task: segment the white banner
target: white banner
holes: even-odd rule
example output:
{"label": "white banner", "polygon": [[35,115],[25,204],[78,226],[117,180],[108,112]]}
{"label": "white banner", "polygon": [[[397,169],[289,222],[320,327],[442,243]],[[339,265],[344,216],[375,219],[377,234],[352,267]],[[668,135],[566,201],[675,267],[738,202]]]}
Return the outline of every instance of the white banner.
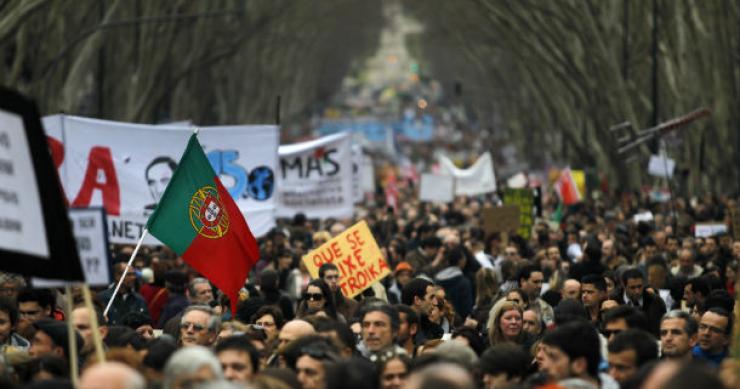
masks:
{"label": "white banner", "polygon": [[363,193],[374,193],[376,189],[375,182],[375,172],[374,168],[373,161],[370,155],[363,154],[361,162],[361,166],[360,171],[362,172],[361,176],[360,187]]}
{"label": "white banner", "polygon": [[340,133],[301,143],[279,146],[280,165],[277,179],[279,191],[277,213],[277,217],[292,217],[297,213],[302,212],[309,218],[350,218],[353,212],[353,166],[350,134]]}
{"label": "white banner", "polygon": [[492,158],[489,152],[484,152],[472,166],[467,169],[458,169],[449,158],[443,155],[439,155],[440,165],[440,174],[455,177],[455,195],[477,195],[492,192],[496,190],[496,182]]}
{"label": "white banner", "polygon": [[[113,281],[110,272],[110,264],[105,217],[105,212],[102,208],[74,209],[69,209],[69,216],[76,242],[76,246],[84,273],[86,283],[90,286],[107,286]],[[42,288],[59,287],[76,283],[71,283],[59,280],[52,280],[33,277],[32,286]]]}
{"label": "white banner", "polygon": [[642,222],[650,222],[654,219],[654,215],[649,211],[643,211],[645,212],[638,213],[633,216],[633,220],[635,224]]}
{"label": "white banner", "polygon": [[365,193],[370,193],[374,192],[374,170],[371,158],[367,154],[363,153],[362,146],[354,143],[352,147],[353,175],[353,199],[354,203],[361,203],[364,199]]}
{"label": "white banner", "polygon": [[672,177],[675,167],[675,160],[668,158],[663,155],[651,155],[649,162],[648,169],[648,173],[653,176],[668,178]]}
{"label": "white banner", "polygon": [[352,154],[353,188],[353,202],[356,203],[362,202],[364,194],[361,187],[362,173],[362,161],[363,155],[361,146],[353,143],[352,148]]}
{"label": "white banner", "polygon": [[695,237],[709,237],[713,236],[727,233],[727,225],[722,223],[704,223],[700,224],[695,224]]}
{"label": "white banner", "polygon": [[447,203],[454,201],[454,182],[455,178],[450,176],[444,176],[432,174],[422,174],[420,188],[420,200],[425,201]]}
{"label": "white banner", "polygon": [[[140,236],[148,218],[154,209],[170,178],[185,148],[193,128],[180,126],[131,124],[70,116],[52,116],[44,119],[54,160],[57,165],[65,193],[72,207],[102,206],[107,210],[110,241],[114,243],[135,243]],[[277,169],[278,127],[270,125],[254,126],[232,126],[200,127],[199,139],[213,167],[243,213],[253,233],[257,236],[265,235],[275,224],[274,175]],[[154,237],[148,237],[144,243],[158,243]]]}

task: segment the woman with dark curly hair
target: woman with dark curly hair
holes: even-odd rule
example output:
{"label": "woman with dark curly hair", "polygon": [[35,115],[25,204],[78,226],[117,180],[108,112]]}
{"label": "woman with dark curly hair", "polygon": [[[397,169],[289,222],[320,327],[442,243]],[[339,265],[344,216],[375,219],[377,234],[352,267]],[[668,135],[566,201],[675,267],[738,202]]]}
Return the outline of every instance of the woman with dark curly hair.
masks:
{"label": "woman with dark curly hair", "polygon": [[336,305],[330,287],[322,279],[315,279],[310,281],[303,293],[301,300],[298,307],[298,317],[305,317],[310,312],[314,312],[321,311],[325,312],[327,316],[335,320],[343,320],[344,318],[336,312]]}
{"label": "woman with dark curly hair", "polygon": [[380,360],[377,366],[379,375],[381,389],[399,389],[404,387],[409,370],[410,360],[406,354],[396,354],[388,358]]}

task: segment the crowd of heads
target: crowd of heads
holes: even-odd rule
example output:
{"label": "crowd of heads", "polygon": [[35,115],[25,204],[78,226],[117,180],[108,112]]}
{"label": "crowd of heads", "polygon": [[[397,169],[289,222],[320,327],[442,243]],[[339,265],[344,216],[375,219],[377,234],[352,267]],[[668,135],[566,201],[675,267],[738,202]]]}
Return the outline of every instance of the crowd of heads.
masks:
{"label": "crowd of heads", "polygon": [[[260,258],[240,293],[236,311],[230,311],[232,301],[165,247],[144,247],[128,268],[132,246],[113,245],[112,285],[96,289],[89,301],[84,289],[72,288],[70,297],[60,290],[30,287],[28,280],[8,273],[0,276],[0,343],[2,347],[2,381],[10,387],[41,385],[92,388],[196,387],[321,388],[535,388],[541,386],[571,388],[681,388],[737,386],[736,361],[731,358],[740,241],[728,234],[700,237],[692,229],[696,223],[726,219],[735,201],[708,197],[689,202],[677,201],[673,209],[639,194],[607,196],[556,212],[554,200],[541,203],[530,237],[512,231],[488,233],[482,219],[481,209],[497,205],[496,196],[460,197],[450,204],[423,204],[402,192],[402,205],[388,213],[384,206],[358,208],[356,220],[308,220],[301,215],[282,222],[266,236],[259,238]],[[318,278],[313,278],[302,256],[331,240],[359,218],[366,220],[392,273],[353,296],[344,295],[342,268],[328,261],[317,268]],[[633,215],[650,210],[653,220],[634,222]],[[122,284],[114,298],[115,283]]]}

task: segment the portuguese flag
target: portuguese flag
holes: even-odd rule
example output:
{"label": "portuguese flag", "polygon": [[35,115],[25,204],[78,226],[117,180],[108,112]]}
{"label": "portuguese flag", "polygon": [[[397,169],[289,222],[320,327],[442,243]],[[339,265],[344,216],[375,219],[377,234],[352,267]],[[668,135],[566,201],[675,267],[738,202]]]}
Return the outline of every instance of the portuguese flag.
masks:
{"label": "portuguese flag", "polygon": [[147,227],[150,233],[174,251],[196,270],[207,278],[226,295],[230,298],[232,313],[236,311],[239,290],[243,287],[250,270],[259,258],[258,245],[238,207],[215,173],[198,141],[194,133],[157,207],[148,220]]}

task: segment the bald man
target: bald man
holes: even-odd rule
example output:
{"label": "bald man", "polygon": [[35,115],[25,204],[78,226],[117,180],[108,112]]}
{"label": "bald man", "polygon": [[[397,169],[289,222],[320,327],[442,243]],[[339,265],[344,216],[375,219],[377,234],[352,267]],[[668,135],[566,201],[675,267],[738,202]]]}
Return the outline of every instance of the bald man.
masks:
{"label": "bald man", "polygon": [[564,282],[561,294],[562,294],[562,299],[568,299],[580,301],[581,289],[581,283],[574,279],[569,279]]}
{"label": "bald man", "polygon": [[295,340],[316,333],[314,328],[308,321],[297,319],[285,323],[280,332],[278,337],[279,341],[279,348],[282,348],[289,343]]}
{"label": "bald man", "polygon": [[122,363],[116,362],[106,362],[102,363],[98,363],[84,370],[80,380],[79,389],[146,389],[146,383],[143,377],[136,371],[130,367]]}

